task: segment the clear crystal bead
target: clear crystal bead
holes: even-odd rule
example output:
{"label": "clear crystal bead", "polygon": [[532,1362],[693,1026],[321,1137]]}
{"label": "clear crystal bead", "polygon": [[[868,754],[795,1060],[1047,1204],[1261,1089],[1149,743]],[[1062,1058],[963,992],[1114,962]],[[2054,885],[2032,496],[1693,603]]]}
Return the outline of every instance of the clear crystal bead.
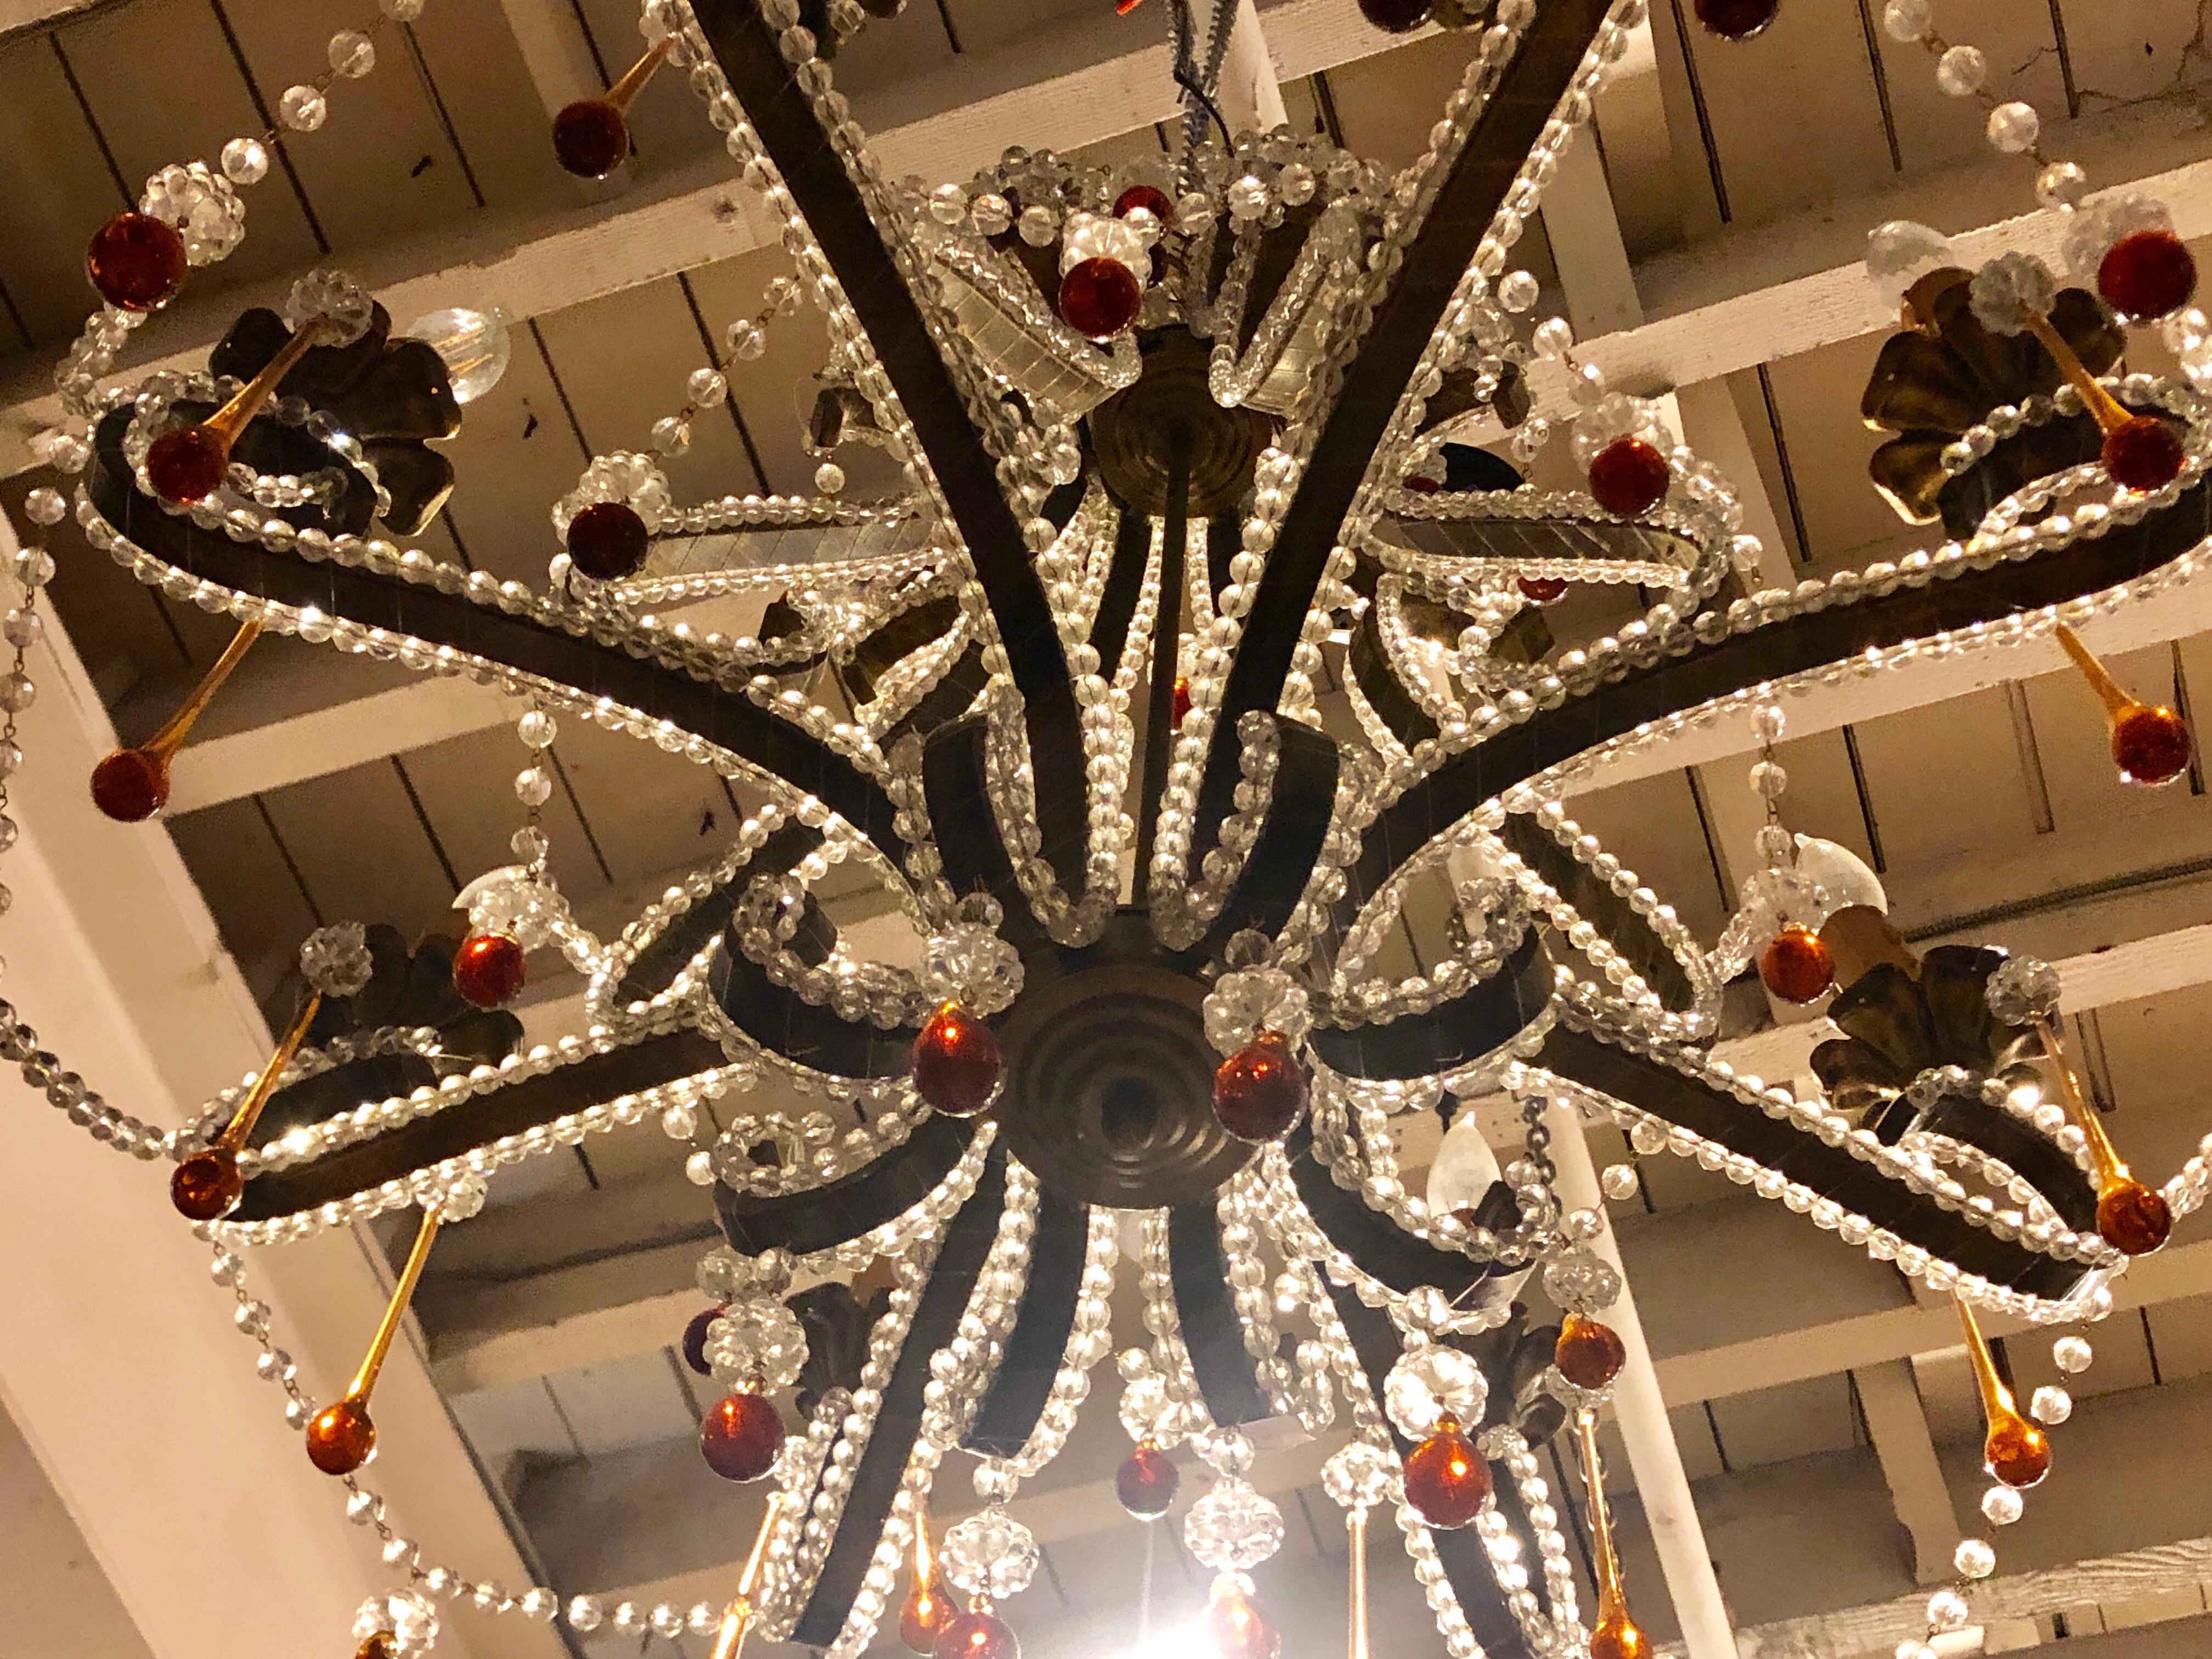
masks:
{"label": "clear crystal bead", "polygon": [[303,975],[315,990],[330,996],[351,996],[366,987],[373,971],[373,960],[367,946],[364,926],[356,921],[331,925],[312,933],[301,945],[298,959]]}
{"label": "clear crystal bead", "polygon": [[944,1534],[939,1554],[948,1577],[963,1593],[1000,1600],[1019,1593],[1030,1584],[1039,1564],[1040,1553],[1028,1527],[995,1510],[988,1509],[956,1523]]}
{"label": "clear crystal bead", "polygon": [[2058,972],[2051,964],[2033,957],[2021,955],[2008,957],[1990,975],[1985,985],[1985,999],[1992,1016],[2006,1025],[2021,1026],[2057,1017],[2061,989]]}
{"label": "clear crystal bead", "polygon": [[732,1303],[709,1325],[706,1352],[718,1381],[740,1385],[755,1382],[771,1392],[795,1385],[808,1353],[807,1338],[797,1316],[781,1303],[764,1295]]}
{"label": "clear crystal bead", "polygon": [[1184,1522],[1184,1541],[1193,1555],[1203,1564],[1222,1572],[1247,1571],[1272,1557],[1280,1547],[1285,1531],[1280,1509],[1241,1479],[1219,1480],[1188,1511]]}
{"label": "clear crystal bead", "polygon": [[1355,1439],[1331,1456],[1324,1464],[1322,1475],[1323,1489],[1331,1500],[1347,1509],[1372,1507],[1388,1498],[1392,1475],[1391,1462],[1383,1452],[1364,1440]]}
{"label": "clear crystal bead", "polygon": [[1544,1291],[1556,1306],[1587,1315],[1611,1305],[1620,1295],[1623,1282],[1619,1273],[1602,1258],[1589,1250],[1575,1250],[1565,1253],[1547,1264],[1543,1274]]}
{"label": "clear crystal bead", "polygon": [[319,318],[322,325],[318,344],[341,347],[352,345],[364,337],[374,319],[374,302],[366,289],[349,273],[333,267],[314,269],[294,283],[287,297],[283,313],[287,325],[296,331]]}
{"label": "clear crystal bead", "polygon": [[1487,1383],[1474,1359],[1457,1348],[1431,1344],[1408,1351],[1392,1367],[1384,1385],[1384,1407],[1392,1421],[1407,1435],[1416,1439],[1430,1432],[1440,1415],[1449,1413],[1468,1429],[1480,1423],[1486,1406]]}

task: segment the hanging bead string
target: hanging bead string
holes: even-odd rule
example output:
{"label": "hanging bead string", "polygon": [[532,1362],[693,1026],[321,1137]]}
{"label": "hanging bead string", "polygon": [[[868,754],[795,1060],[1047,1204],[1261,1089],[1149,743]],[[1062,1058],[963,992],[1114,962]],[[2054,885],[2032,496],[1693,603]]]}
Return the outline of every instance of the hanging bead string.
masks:
{"label": "hanging bead string", "polygon": [[2074,161],[2052,162],[2040,146],[2040,118],[2032,105],[2019,100],[2001,100],[1986,88],[1986,58],[1978,47],[1950,43],[1934,27],[1934,0],[1888,0],[1882,16],[1886,32],[1898,43],[1920,46],[1935,62],[1936,84],[1946,95],[1975,100],[1986,113],[1985,133],[1988,143],[2001,154],[2025,155],[2039,167],[2035,192],[2045,206],[2056,209],[2076,207],[2087,189],[2086,173]]}

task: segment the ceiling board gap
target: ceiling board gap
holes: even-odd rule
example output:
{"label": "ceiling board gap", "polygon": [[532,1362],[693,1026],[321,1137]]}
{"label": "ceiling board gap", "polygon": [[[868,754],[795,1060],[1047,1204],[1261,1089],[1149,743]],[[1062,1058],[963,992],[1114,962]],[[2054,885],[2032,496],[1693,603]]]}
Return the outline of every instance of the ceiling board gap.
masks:
{"label": "ceiling board gap", "polygon": [[304,220],[320,254],[328,255],[331,246],[295,167],[282,127],[276,118],[251,68],[222,0],[208,0],[209,6],[264,132],[275,133],[271,147],[300,206]]}
{"label": "ceiling board gap", "polygon": [[108,139],[96,118],[81,82],[56,33],[47,37],[59,70],[88,125],[96,146],[126,208],[134,204],[133,195]]}
{"label": "ceiling board gap", "polygon": [[[2187,726],[2192,721],[2191,702],[2179,640],[2168,644],[2174,708]],[[2202,797],[2206,792],[2202,756],[2196,745],[2191,744],[2187,775],[2189,793],[2192,796]]]}
{"label": "ceiling board gap", "polygon": [[2149,1309],[2146,1306],[2137,1310],[2149,1362],[2153,1387],[2163,1386],[2163,1376],[2154,1335],[2149,1316]]}
{"label": "ceiling board gap", "polygon": [[1722,908],[1725,912],[1732,908],[1729,879],[1723,864],[1711,815],[1703,785],[1695,768],[1686,768],[1684,772]]}
{"label": "ceiling board gap", "polygon": [[325,925],[325,918],[297,862],[269,811],[262,796],[258,793],[252,797],[252,803],[318,929]]}
{"label": "ceiling board gap", "polygon": [[587,50],[604,88],[611,86],[613,78],[602,53],[581,0],[569,0],[570,8],[583,37]]}
{"label": "ceiling board gap", "polygon": [[1867,775],[1854,726],[1848,725],[1842,727],[1842,737],[1869,846],[1871,866],[1877,876],[1885,873],[1888,868]]}
{"label": "ceiling board gap", "polygon": [[437,122],[451,148],[475,206],[481,209],[489,204],[460,140],[447,105],[433,76],[412,25],[402,23],[399,32],[406,45],[410,60]]}
{"label": "ceiling board gap", "polygon": [[1881,119],[1893,173],[1904,171],[1902,152],[1882,53],[1880,48],[1870,0],[1856,0],[1876,95]]}
{"label": "ceiling board gap", "polygon": [[949,45],[953,53],[961,54],[963,50],[946,0],[936,0],[936,8]]}
{"label": "ceiling board gap", "polygon": [[1680,0],[1669,0],[1669,5],[1704,153],[1721,223],[1727,226],[1733,217],[1706,98],[1694,56],[1689,49],[1687,28]]}
{"label": "ceiling board gap", "polygon": [[2004,690],[2022,770],[2028,786],[2032,824],[2037,835],[2048,835],[2055,830],[2055,822],[2047,781],[2025,690],[2016,679],[2005,684]]}
{"label": "ceiling board gap", "polygon": [[[757,488],[764,494],[774,493],[768,480],[767,470],[739,404],[735,387],[727,386],[724,404],[755,477]],[[714,332],[705,316],[689,274],[678,272],[677,281],[700,337],[709,366],[727,374],[718,356]]]}
{"label": "ceiling board gap", "polygon": [[2065,95],[2069,119],[2078,119],[2081,112],[2081,94],[2073,64],[2065,22],[2060,0],[2047,0],[2053,34],[2053,40]]}
{"label": "ceiling board gap", "polygon": [[1789,441],[1784,427],[1768,365],[1758,364],[1755,372],[1766,417],[1771,428],[1795,547],[1796,562],[1802,567],[1810,565],[1814,556],[1790,452]]}
{"label": "ceiling board gap", "polygon": [[413,781],[401,759],[394,755],[392,763],[408,803],[429,844],[436,861],[456,894],[459,892],[463,884],[443,842],[432,823]]}
{"label": "ceiling board gap", "polygon": [[549,747],[545,752],[575,814],[586,843],[603,877],[612,885],[614,878],[599,840],[556,748]]}
{"label": "ceiling board gap", "polygon": [[528,322],[529,330],[569,427],[587,464],[595,453],[581,428],[580,422],[555,363],[538,319],[532,318]]}

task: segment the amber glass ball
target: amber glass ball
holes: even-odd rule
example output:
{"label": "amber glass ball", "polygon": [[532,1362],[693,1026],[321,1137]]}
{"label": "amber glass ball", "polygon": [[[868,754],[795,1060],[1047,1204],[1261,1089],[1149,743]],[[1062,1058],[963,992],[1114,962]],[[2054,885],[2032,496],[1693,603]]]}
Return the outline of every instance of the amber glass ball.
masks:
{"label": "amber glass ball", "polygon": [[553,118],[552,137],[556,157],[565,170],[581,178],[605,178],[629,156],[631,145],[628,126],[623,112],[605,99],[586,99],[566,105]]}
{"label": "amber glass ball", "polygon": [[1179,675],[1173,683],[1171,696],[1171,720],[1173,727],[1178,730],[1189,712],[1192,703],[1188,678]]}
{"label": "amber glass ball", "polygon": [[1305,1104],[1308,1079],[1281,1034],[1264,1030],[1249,1044],[1218,1065],[1213,1078],[1212,1103],[1216,1116],[1232,1136],[1255,1144],[1278,1140],[1295,1125]]}
{"label": "amber glass ball", "polygon": [[526,981],[526,954],[520,942],[504,933],[472,933],[461,943],[453,957],[452,981],[456,993],[478,1009],[491,1010],[501,1007],[520,994]]}
{"label": "amber glass ball", "polygon": [[171,1179],[171,1196],[173,1207],[186,1218],[198,1222],[215,1220],[228,1212],[242,1193],[243,1179],[234,1155],[222,1147],[210,1147],[181,1160]]}
{"label": "amber glass ball", "polygon": [[1249,1597],[1232,1589],[1212,1598],[1202,1619],[1206,1647],[1213,1659],[1279,1659],[1282,1644],[1279,1631]]}
{"label": "amber glass ball", "polygon": [[92,238],[87,253],[87,276],[105,301],[123,310],[143,313],[161,307],[180,289],[188,270],[188,256],[180,234],[169,224],[148,214],[127,210],[112,216]]}
{"label": "amber glass ball", "polygon": [[951,1598],[951,1589],[941,1572],[933,1571],[927,1583],[913,1581],[901,1607],[898,1626],[901,1639],[910,1650],[921,1654],[933,1654],[939,1637],[957,1611]]}
{"label": "amber glass ball", "polygon": [[1464,1526],[1474,1517],[1492,1486],[1488,1465],[1452,1416],[1440,1416],[1433,1430],[1413,1447],[1403,1462],[1406,1498],[1430,1526],[1449,1529]]}
{"label": "amber glass ball", "polygon": [[1626,1361],[1626,1348],[1619,1334],[1607,1325],[1582,1315],[1569,1313],[1563,1321],[1554,1351],[1554,1364],[1565,1379],[1583,1389],[1594,1391],[1606,1387],[1619,1373]]}
{"label": "amber glass ball", "polygon": [[2196,288],[2197,273],[2193,258],[2185,243],[2170,230],[2146,229],[2119,238],[2106,252],[2098,266],[2097,284],[2100,295],[2121,314],[2137,322],[2162,317],[2189,302]]}
{"label": "amber glass ball", "polygon": [[1652,1651],[1649,1640],[1624,1611],[1603,1616],[1591,1632],[1589,1643],[1590,1659],[1648,1659]]}
{"label": "amber glass ball", "polygon": [[1667,459],[1655,447],[1638,437],[1621,437],[1607,445],[1592,461],[1588,473],[1590,493],[1602,508],[1621,517],[1632,517],[1646,512],[1666,496],[1671,480]]}
{"label": "amber glass ball", "polygon": [[2124,487],[2144,494],[2161,489],[2179,476],[2185,457],[2180,437],[2168,422],[2150,416],[2137,416],[2129,419],[2105,437],[2100,458],[2112,479]]}
{"label": "amber glass ball", "polygon": [[724,1310],[718,1306],[702,1310],[688,1322],[681,1340],[681,1348],[685,1363],[696,1373],[702,1376],[712,1375],[712,1366],[705,1354],[709,1328],[715,1319],[721,1316]]}
{"label": "amber glass ball", "polygon": [[1112,210],[1115,217],[1126,216],[1139,208],[1150,211],[1164,228],[1170,226],[1175,218],[1173,204],[1164,191],[1152,185],[1136,184],[1124,190],[1115,199]]}
{"label": "amber glass ball", "polygon": [[2007,1486],[2022,1490],[2035,1486],[2047,1475],[2052,1459],[2048,1437],[2038,1427],[2023,1419],[2015,1417],[2000,1423],[1988,1433],[1984,1443],[1984,1468],[1992,1477]]}
{"label": "amber glass ball", "polygon": [[1762,983],[1778,998],[1797,1005],[1814,1002],[1827,990],[1833,978],[1833,957],[1829,946],[1814,931],[1802,924],[1785,925],[1759,955],[1759,970]]}
{"label": "amber glass ball", "polygon": [[220,434],[204,425],[192,425],[165,433],[149,446],[144,464],[149,482],[158,494],[173,502],[189,503],[204,499],[222,485],[228,466],[229,449]]}
{"label": "amber glass ball", "polygon": [[170,785],[167,763],[161,757],[144,750],[121,750],[106,757],[94,768],[90,779],[90,792],[96,807],[108,818],[123,823],[139,823],[157,814],[168,799]]}
{"label": "amber glass ball", "polygon": [[1179,1487],[1179,1473],[1171,1458],[1155,1444],[1147,1441],[1139,1443],[1118,1468],[1115,1476],[1116,1493],[1124,1509],[1134,1518],[1150,1521],[1164,1515],[1172,1504]]}
{"label": "amber glass ball", "polygon": [[2097,1231],[2106,1243],[2130,1256],[2153,1254],[2164,1245],[2172,1231],[2172,1218],[2169,1205],[2160,1193],[2132,1178],[2119,1182],[2100,1196],[2096,1211]]}
{"label": "amber glass ball", "polygon": [[1535,605],[1547,605],[1556,602],[1565,595],[1570,584],[1563,578],[1522,577],[1516,580],[1516,585],[1522,596]]}
{"label": "amber glass ball", "polygon": [[2138,704],[2116,719],[2111,726],[2110,743],[2112,756],[2125,781],[2153,787],[2174,781],[2187,771],[2191,755],[2191,738],[2186,724],[2173,710]]}
{"label": "amber glass ball", "polygon": [[915,1091],[933,1110],[950,1116],[968,1117],[979,1114],[990,1103],[1004,1074],[1004,1060],[1000,1042],[989,1026],[958,1003],[942,1004],[926,1022],[912,1044],[910,1079]]}
{"label": "amber glass ball", "polygon": [[598,580],[617,580],[634,574],[643,567],[649,551],[649,532],[641,516],[625,502],[605,501],[586,506],[572,517],[564,543],[574,568],[581,574]]}
{"label": "amber glass ball", "polygon": [[706,1412],[700,1428],[700,1446],[706,1461],[719,1476],[732,1481],[752,1481],[768,1474],[782,1446],[785,1430],[775,1404],[763,1395],[743,1390],[719,1401]]}
{"label": "amber glass ball", "polygon": [[1359,9],[1368,21],[1376,27],[1389,33],[1408,33],[1419,27],[1430,18],[1432,9],[1431,0],[1358,0]]}
{"label": "amber glass ball", "polygon": [[1118,259],[1102,255],[1081,260],[1062,276],[1058,293],[1058,311],[1064,320],[1079,332],[1102,341],[1121,332],[1136,320],[1143,290],[1135,273]]}
{"label": "amber glass ball", "polygon": [[955,1614],[947,1620],[937,1638],[933,1650],[936,1659],[1019,1659],[1019,1643],[1011,1627],[989,1611],[978,1609]]}
{"label": "amber glass ball", "polygon": [[339,1476],[355,1472],[367,1462],[375,1445],[376,1431],[366,1402],[348,1396],[324,1408],[310,1420],[304,1433],[307,1454],[314,1467],[326,1474]]}
{"label": "amber glass ball", "polygon": [[390,1636],[381,1632],[376,1632],[365,1638],[356,1648],[355,1659],[398,1659]]}
{"label": "amber glass ball", "polygon": [[1780,0],[1695,0],[1694,9],[1697,18],[1708,32],[1729,40],[1742,41],[1757,35],[1772,23],[1778,13]]}

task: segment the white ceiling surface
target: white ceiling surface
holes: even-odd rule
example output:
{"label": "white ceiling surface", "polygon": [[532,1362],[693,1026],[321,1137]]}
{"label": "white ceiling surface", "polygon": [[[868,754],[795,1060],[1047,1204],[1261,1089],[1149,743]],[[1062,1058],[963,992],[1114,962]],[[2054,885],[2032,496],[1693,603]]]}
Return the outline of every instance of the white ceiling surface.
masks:
{"label": "white ceiling surface", "polygon": [[[1866,1406],[1875,1369],[1903,1365],[1955,1525],[1979,1530],[1972,1396],[1943,1308],[1919,1308],[1901,1278],[1692,1166],[1662,1158],[1616,1219],[1723,1585],[1740,1624],[1759,1625],[1886,1601],[1914,1587],[1903,1513],[1929,1526],[1929,1493],[1894,1490],[1871,1439],[1914,1429]],[[746,1539],[750,1502],[708,1478],[687,1443],[704,1395],[669,1347],[696,1299],[686,1286],[711,1221],[670,1145],[647,1127],[509,1176],[495,1208],[442,1243],[421,1298],[427,1337],[454,1410],[562,1589],[720,1600]],[[1879,0],[1789,0],[1767,37],[1739,47],[1707,39],[1658,0],[1656,77],[1604,106],[1606,162],[1638,310],[1656,319],[1850,261],[1869,197],[1919,191],[1948,228],[1995,222],[2027,202],[2025,168],[1987,163],[1970,110],[1935,93],[1928,64],[1869,25]],[[2212,836],[2201,779],[2152,796],[2112,781],[2094,703],[2070,675],[2046,673],[1785,743],[1789,821],[1877,860],[1905,928],[2076,957],[2212,921]],[[437,0],[367,81],[339,87],[327,129],[289,144],[298,183],[275,175],[253,195],[252,238],[228,266],[196,276],[190,326],[221,329],[220,282],[249,287],[329,256],[368,268],[505,225],[618,228],[719,179],[696,103],[669,76],[635,106],[641,154],[626,181],[581,187],[551,167],[541,112],[586,62],[617,74],[637,43],[629,0]],[[279,737],[254,755],[253,786],[170,824],[247,977],[265,992],[313,921],[361,915],[417,930],[444,922],[455,885],[505,856],[519,748],[492,706],[435,720],[315,727],[300,717],[403,684],[399,672],[272,641],[209,716],[207,738]],[[273,0],[135,0],[0,46],[0,385],[31,387],[82,316],[84,235],[154,167],[258,127],[253,106],[317,66],[335,12]],[[516,333],[514,366],[454,446],[461,486],[428,544],[505,577],[538,581],[553,547],[544,514],[595,449],[634,445],[784,261],[773,248],[721,259],[684,252],[638,287],[544,311]],[[1998,1541],[2004,1575],[2212,1534],[2198,1453],[2212,1419],[2212,1246],[2185,1233],[2096,1340],[2051,1481]],[[2112,177],[2201,162],[2195,9],[2179,0],[1942,0],[1943,32],[1987,51],[1995,87],[2038,103],[2055,154],[2077,129]],[[1853,327],[1724,382],[1790,571],[1854,567],[1917,545],[1867,486],[1856,399],[1880,338]],[[616,924],[665,878],[720,851],[743,804],[708,775],[600,732],[568,730],[557,747],[566,780],[548,814],[558,876],[586,915]],[[1013,88],[1154,42],[1158,7],[1106,29],[1103,0],[916,0],[839,63],[863,118],[896,125],[930,114],[951,85]],[[1146,1544],[1099,1486],[1121,1450],[1105,1375],[1083,1434],[1026,1503],[1053,1565],[1017,1611],[1032,1651],[1095,1654],[1128,1647]],[[2161,1179],[2201,1133],[2212,975],[2189,965],[2158,996],[2109,1002],[2081,1023],[2081,1051],[2125,1155]],[[1467,48],[1449,37],[1392,47],[1350,24],[1351,0],[1302,0],[1267,13],[1325,72],[1285,86],[1294,122],[1333,122],[1352,149],[1397,162],[1414,155]],[[1741,762],[1638,779],[1577,801],[1574,811],[1710,936],[1724,917],[1749,831]],[[149,729],[226,634],[76,550],[55,598],[127,738]],[[671,473],[684,495],[805,486],[796,416],[823,343],[809,316],[784,321]],[[1341,1627],[1343,1540],[1310,1445],[1262,1456],[1291,1523],[1283,1556],[1261,1577],[1296,1656],[1327,1651]],[[1990,1651],[2050,1641],[2082,1659],[2205,1652],[2202,1592],[2164,1582],[1993,1629]],[[2212,702],[2212,636],[2133,651],[2113,666],[2146,695]],[[1383,1528],[1373,1550],[1377,1649],[1432,1649],[1419,1599]],[[1153,1573],[1159,1620],[1195,1606],[1204,1583],[1162,1531]],[[1656,1565],[1624,1492],[1632,1581],[1648,1623],[1670,1629]],[[2003,1344],[2023,1389],[2049,1374],[2048,1342],[2029,1335]],[[533,1035],[572,1012],[574,982],[534,987]],[[1559,613],[1562,629],[1609,627],[1617,613],[1582,598]],[[1037,138],[1025,128],[947,141],[961,155]],[[1549,237],[1533,226],[1523,253],[1555,294]],[[1147,129],[1098,147],[1118,156],[1157,145]]]}
{"label": "white ceiling surface", "polygon": [[7,1516],[6,1547],[0,1549],[0,1604],[9,1610],[0,1623],[0,1659],[151,1659],[147,1645],[58,1495],[46,1478],[19,1424],[0,1401],[0,1513]]}

